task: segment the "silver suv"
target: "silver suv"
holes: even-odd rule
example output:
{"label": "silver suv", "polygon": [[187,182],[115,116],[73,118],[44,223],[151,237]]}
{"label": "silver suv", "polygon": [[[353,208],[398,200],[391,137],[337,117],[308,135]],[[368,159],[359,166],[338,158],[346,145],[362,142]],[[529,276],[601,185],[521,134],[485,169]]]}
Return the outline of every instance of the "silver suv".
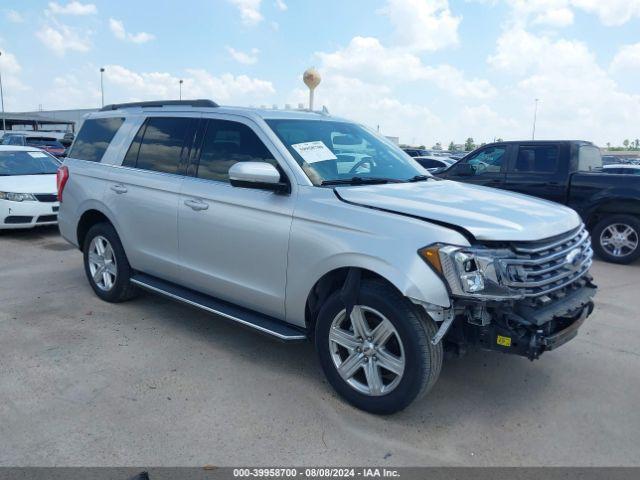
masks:
{"label": "silver suv", "polygon": [[83,252],[86,275],[95,293],[104,301],[119,302],[132,298],[140,288],[168,296],[287,342],[313,339],[328,382],[348,401],[362,409],[382,415],[398,411],[429,390],[439,377],[444,350],[459,354],[473,346],[534,358],[571,340],[593,308],[594,285],[589,274],[592,252],[588,235],[575,212],[560,205],[509,192],[436,179],[395,145],[356,123],[313,112],[220,107],[209,100],[134,103],[108,106],[87,118],[57,176],[61,207],[58,221],[62,235]]}

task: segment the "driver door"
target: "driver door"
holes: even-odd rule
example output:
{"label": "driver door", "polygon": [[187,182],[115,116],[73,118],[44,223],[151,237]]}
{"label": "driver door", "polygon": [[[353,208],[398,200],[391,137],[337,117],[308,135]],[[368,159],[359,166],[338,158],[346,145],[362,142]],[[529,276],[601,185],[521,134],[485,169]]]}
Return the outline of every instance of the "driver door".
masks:
{"label": "driver door", "polygon": [[507,162],[507,145],[492,145],[480,149],[464,158],[441,175],[446,179],[485,186],[499,188],[504,188],[506,176]]}

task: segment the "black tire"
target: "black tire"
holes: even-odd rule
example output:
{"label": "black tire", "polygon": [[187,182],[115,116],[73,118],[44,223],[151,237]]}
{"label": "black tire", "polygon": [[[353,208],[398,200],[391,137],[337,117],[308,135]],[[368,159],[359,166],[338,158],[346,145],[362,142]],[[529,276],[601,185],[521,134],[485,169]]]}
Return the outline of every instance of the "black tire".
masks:
{"label": "black tire", "polygon": [[[92,226],[86,234],[83,247],[84,263],[85,273],[92,288],[98,297],[105,301],[113,303],[118,303],[131,299],[137,295],[138,289],[130,281],[132,271],[119,238],[113,226],[109,223],[99,223]],[[113,283],[112,287],[107,290],[100,288],[92,276],[89,261],[89,254],[92,241],[97,237],[102,237],[108,241],[112,249],[116,267],[117,274]]]}
{"label": "black tire", "polygon": [[329,335],[333,321],[345,308],[338,292],[334,292],[324,303],[320,310],[315,330],[315,343],[321,365],[329,382],[342,397],[357,408],[376,414],[392,414],[403,409],[432,388],[440,374],[443,357],[442,342],[434,346],[430,341],[438,330],[435,322],[423,311],[385,282],[374,280],[364,280],[361,285],[358,304],[378,311],[391,322],[401,340],[404,351],[405,367],[399,383],[387,393],[377,396],[361,393],[342,378],[333,360],[329,339]]}
{"label": "black tire", "polygon": [[[608,216],[599,221],[592,230],[592,242],[595,253],[602,259],[608,262],[620,264],[628,264],[634,261],[640,257],[640,222],[637,217],[622,214]],[[632,229],[634,233],[629,237],[634,240],[636,244],[635,250],[630,251],[626,248],[622,250],[620,255],[615,255],[607,248],[611,248],[603,244],[603,234],[609,227],[616,225],[623,225]]]}

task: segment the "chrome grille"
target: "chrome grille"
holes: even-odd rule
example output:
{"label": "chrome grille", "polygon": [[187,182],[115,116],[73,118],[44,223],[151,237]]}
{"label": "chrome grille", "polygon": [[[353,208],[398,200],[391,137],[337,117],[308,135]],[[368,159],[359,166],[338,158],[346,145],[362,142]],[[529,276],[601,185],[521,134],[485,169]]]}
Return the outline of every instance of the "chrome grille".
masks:
{"label": "chrome grille", "polygon": [[574,282],[587,273],[592,263],[593,252],[591,247],[589,234],[583,224],[580,228],[564,235],[540,242],[526,242],[514,243],[512,246],[516,257],[501,260],[503,278],[502,283],[528,297],[536,297],[556,291]]}

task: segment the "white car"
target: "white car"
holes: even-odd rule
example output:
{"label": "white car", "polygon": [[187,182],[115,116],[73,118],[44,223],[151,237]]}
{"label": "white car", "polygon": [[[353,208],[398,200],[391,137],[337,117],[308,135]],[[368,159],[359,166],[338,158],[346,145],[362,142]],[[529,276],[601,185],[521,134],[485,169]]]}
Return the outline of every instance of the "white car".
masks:
{"label": "white car", "polygon": [[57,197],[56,174],[60,162],[54,157],[43,151],[33,147],[9,146],[2,145],[0,149],[0,229],[15,229],[56,224],[59,205]]}
{"label": "white car", "polygon": [[640,165],[634,164],[611,164],[603,166],[603,172],[607,173],[616,174],[625,174],[640,175]]}

